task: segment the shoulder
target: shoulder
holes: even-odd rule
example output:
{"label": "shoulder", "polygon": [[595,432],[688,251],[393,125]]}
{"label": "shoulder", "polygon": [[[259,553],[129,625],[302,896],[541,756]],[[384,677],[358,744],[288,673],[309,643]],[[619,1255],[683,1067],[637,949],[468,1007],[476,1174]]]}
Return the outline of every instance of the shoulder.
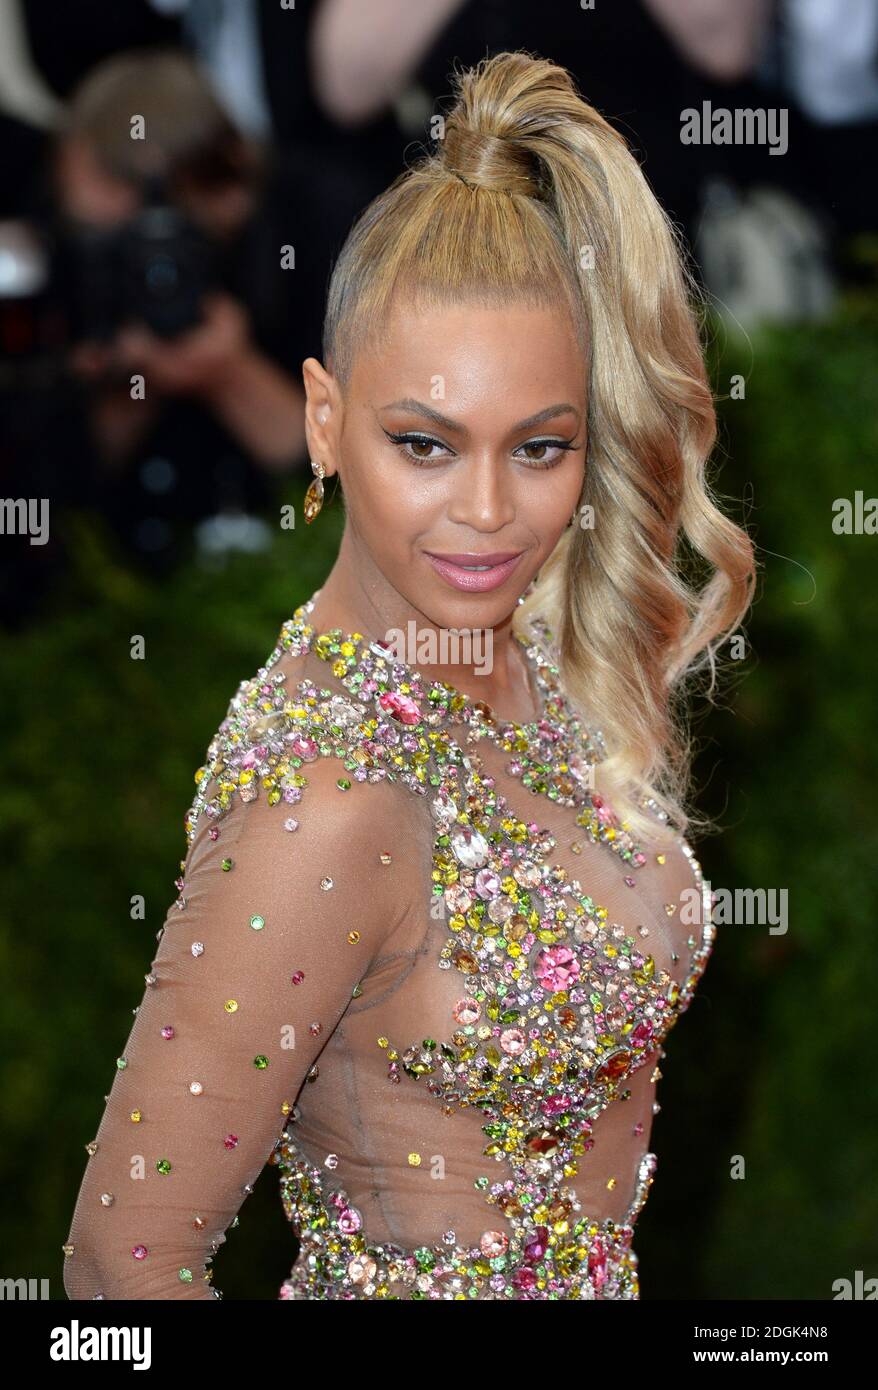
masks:
{"label": "shoulder", "polygon": [[667,845],[658,846],[652,856],[660,868],[666,903],[678,905],[683,922],[700,930],[703,935],[709,936],[711,927],[711,885],[705,877],[699,860],[689,842],[679,829],[671,827],[669,832],[672,837]]}
{"label": "shoulder", "polygon": [[322,690],[305,677],[305,653],[284,652],[280,642],[253,677],[241,681],[208,748],[204,763],[195,773],[196,793],[184,824],[189,841],[205,821],[216,823],[223,819],[236,803],[262,802],[290,810],[302,800],[306,786],[324,787],[330,773],[317,770],[324,758],[330,758],[337,779],[343,771],[337,765],[350,760],[362,735],[359,729],[368,714],[364,706],[341,695]]}
{"label": "shoulder", "polygon": [[[369,749],[374,723],[366,706],[347,694],[319,687],[305,677],[303,655],[276,650],[272,658],[252,677],[241,682],[210,745],[204,765],[196,771],[196,794],[184,821],[190,857],[211,861],[244,841],[277,873],[295,872],[306,858],[332,865],[342,856],[352,868],[367,869],[370,884],[377,868],[382,896],[393,884],[400,895],[410,894],[421,860],[419,821],[412,814],[409,794],[381,768],[373,767]],[[379,872],[390,861],[396,866],[393,874]]]}

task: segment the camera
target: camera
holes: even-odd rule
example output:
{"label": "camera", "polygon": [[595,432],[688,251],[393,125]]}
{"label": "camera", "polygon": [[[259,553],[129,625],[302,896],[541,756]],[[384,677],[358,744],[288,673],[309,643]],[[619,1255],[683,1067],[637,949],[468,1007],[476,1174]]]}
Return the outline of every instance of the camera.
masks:
{"label": "camera", "polygon": [[143,206],[128,222],[110,230],[80,226],[68,229],[60,238],[56,280],[67,305],[70,335],[76,340],[109,341],[123,324],[133,320],[145,325],[159,337],[171,339],[201,323],[203,298],[215,282],[215,251],[211,240],[164,195],[160,184],[152,187]]}

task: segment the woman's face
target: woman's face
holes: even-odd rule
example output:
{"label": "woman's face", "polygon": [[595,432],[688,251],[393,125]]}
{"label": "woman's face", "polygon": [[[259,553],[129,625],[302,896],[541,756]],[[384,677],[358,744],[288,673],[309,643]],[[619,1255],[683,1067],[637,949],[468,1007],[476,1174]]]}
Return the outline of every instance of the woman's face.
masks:
{"label": "woman's face", "polygon": [[324,436],[312,441],[312,453],[341,475],[350,532],[364,576],[372,564],[413,609],[439,628],[488,629],[503,623],[564,532],[581,496],[586,448],[587,368],[565,312],[517,305],[487,309],[464,304],[427,312],[401,306],[392,316],[386,347],[358,353],[343,404],[333,390],[328,411],[316,409],[317,420],[333,420]]}

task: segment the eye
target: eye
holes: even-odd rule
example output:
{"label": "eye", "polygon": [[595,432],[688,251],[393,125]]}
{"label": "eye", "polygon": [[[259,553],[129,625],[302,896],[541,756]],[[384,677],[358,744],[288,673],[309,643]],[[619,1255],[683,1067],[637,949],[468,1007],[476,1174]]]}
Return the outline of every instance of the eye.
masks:
{"label": "eye", "polygon": [[566,451],[570,451],[576,447],[572,440],[561,440],[549,438],[530,440],[518,448],[524,450],[558,450],[550,457],[544,453],[542,457],[536,458],[532,457],[523,460],[529,467],[544,468],[550,468],[556,465]]}
{"label": "eye", "polygon": [[[419,450],[448,449],[443,443],[433,437],[418,433],[395,433],[385,430],[386,437],[401,449],[403,456],[413,463],[421,466],[445,461],[440,457],[426,452],[415,452]],[[543,451],[540,457],[519,457],[518,461],[531,468],[551,468],[559,462],[564,452],[577,448],[573,440],[561,440],[553,438],[538,438],[519,445],[512,457],[520,455],[521,451]],[[550,456],[546,451],[554,451]]]}
{"label": "eye", "polygon": [[[416,433],[405,433],[397,434],[388,431],[384,431],[390,441],[399,446],[411,445],[429,450],[434,446],[441,449],[446,447],[440,441],[428,436]],[[405,447],[401,447],[401,454],[414,464],[423,465],[442,461],[429,453],[416,453]]]}

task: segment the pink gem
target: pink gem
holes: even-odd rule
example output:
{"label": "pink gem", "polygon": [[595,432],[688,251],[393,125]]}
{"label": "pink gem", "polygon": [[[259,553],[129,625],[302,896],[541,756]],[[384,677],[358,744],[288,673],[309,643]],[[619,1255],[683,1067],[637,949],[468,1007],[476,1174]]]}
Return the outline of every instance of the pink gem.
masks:
{"label": "pink gem", "polygon": [[525,1242],[524,1249],[524,1258],[531,1263],[536,1263],[544,1258],[548,1245],[548,1229],[544,1226],[537,1226]]}
{"label": "pink gem", "polygon": [[553,991],[564,990],[579,977],[580,969],[579,962],[570,948],[560,945],[540,950],[534,968],[534,973],[544,987]]}
{"label": "pink gem", "polygon": [[631,1034],[631,1039],[638,1045],[645,1044],[653,1034],[653,1025],[647,1021],[642,1021],[633,1030]]}
{"label": "pink gem", "polygon": [[483,1233],[479,1243],[482,1253],[489,1259],[498,1257],[505,1253],[509,1243],[508,1238],[503,1232],[491,1230]]}
{"label": "pink gem", "polygon": [[404,724],[411,725],[419,723],[421,719],[421,711],[415,701],[408,697],[395,692],[386,692],[379,697],[378,703],[395,719]]}
{"label": "pink gem", "polygon": [[298,986],[304,979],[304,972],[299,970],[294,973],[291,978],[291,983]]}
{"label": "pink gem", "polygon": [[524,1291],[531,1291],[535,1286],[537,1281],[537,1277],[533,1270],[521,1267],[514,1271],[512,1277],[512,1282],[515,1287]]}
{"label": "pink gem", "polygon": [[481,1007],[477,1001],[470,997],[463,997],[457,1001],[452,1011],[453,1018],[464,1027],[475,1023],[481,1014]]}
{"label": "pink gem", "polygon": [[592,1284],[598,1291],[607,1278],[607,1254],[602,1240],[598,1237],[591,1248],[588,1258],[588,1269]]}
{"label": "pink gem", "polygon": [[239,1142],[237,1135],[230,1133],[225,1138],[223,1142],[227,1150],[231,1150],[235,1148]]}
{"label": "pink gem", "polygon": [[294,753],[304,761],[309,762],[315,760],[318,755],[318,746],[315,740],[304,736],[297,736],[292,742],[292,749]]}
{"label": "pink gem", "polygon": [[501,884],[499,876],[490,869],[482,869],[476,874],[475,883],[476,892],[482,899],[492,899],[498,896],[500,892]]}
{"label": "pink gem", "polygon": [[510,1055],[519,1056],[526,1048],[526,1038],[524,1032],[516,1027],[504,1031],[500,1037],[500,1044],[503,1051]]}
{"label": "pink gem", "polygon": [[641,852],[639,852],[634,855],[633,860],[634,863],[639,866],[643,865],[646,861],[646,856]]}
{"label": "pink gem", "polygon": [[562,1095],[548,1097],[543,1103],[542,1108],[542,1113],[548,1117],[553,1117],[565,1111],[569,1108],[571,1103],[569,1097]]}
{"label": "pink gem", "polygon": [[161,1028],[161,1036],[165,1039],[171,1039],[175,1036],[175,1031],[173,1027],[169,1025],[167,1025]]}
{"label": "pink gem", "polygon": [[209,836],[211,840],[216,841],[219,835],[219,827],[214,826],[209,829]]}
{"label": "pink gem", "polygon": [[145,1259],[148,1253],[147,1247],[141,1244],[139,1244],[133,1247],[131,1252],[133,1257],[138,1260]]}
{"label": "pink gem", "polygon": [[353,1207],[345,1207],[339,1212],[338,1221],[339,1228],[346,1234],[352,1234],[360,1230],[362,1223],[362,1219],[361,1215],[357,1209]]}

